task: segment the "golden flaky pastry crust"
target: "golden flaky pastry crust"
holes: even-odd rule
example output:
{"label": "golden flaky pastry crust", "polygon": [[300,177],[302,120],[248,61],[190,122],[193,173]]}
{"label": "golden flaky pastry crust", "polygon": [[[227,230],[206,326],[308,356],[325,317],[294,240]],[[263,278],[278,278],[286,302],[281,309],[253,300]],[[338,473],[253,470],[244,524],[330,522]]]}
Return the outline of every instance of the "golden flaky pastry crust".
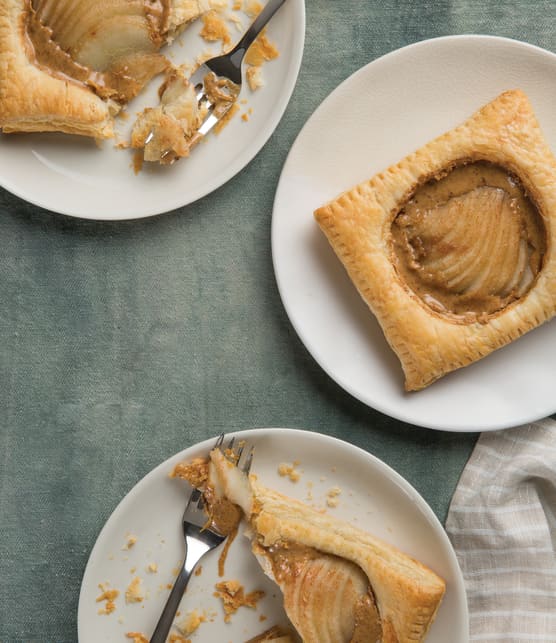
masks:
{"label": "golden flaky pastry crust", "polygon": [[[516,339],[554,316],[556,311],[556,160],[543,137],[527,96],[521,90],[512,90],[502,94],[474,114],[460,126],[435,139],[386,170],[348,191],[315,212],[316,219],[364,300],[377,318],[390,345],[400,360],[405,374],[407,391],[421,389],[452,370],[468,365]],[[408,288],[394,267],[391,228],[394,217],[417,187],[460,162],[486,161],[499,165],[517,177],[543,217],[546,234],[546,251],[541,269],[528,293],[484,321],[461,322],[435,312]]]}
{"label": "golden flaky pastry crust", "polygon": [[255,496],[258,507],[252,523],[264,548],[283,541],[303,545],[351,561],[361,568],[368,578],[375,596],[383,627],[383,643],[409,643],[423,640],[433,620],[445,590],[445,583],[432,571],[395,548],[348,524],[255,483]]}
{"label": "golden flaky pastry crust", "polygon": [[[414,643],[423,641],[435,617],[445,592],[445,582],[430,569],[399,550],[364,531],[336,518],[263,486],[253,475],[249,477],[247,492],[238,480],[237,468],[230,464],[218,449],[211,452],[211,460],[219,478],[222,494],[241,505],[249,521],[254,538],[254,551],[260,560],[261,548],[270,548],[285,542],[307,547],[350,561],[359,567],[367,577],[374,594],[382,625],[382,643]],[[332,586],[329,591],[338,591]]]}
{"label": "golden flaky pastry crust", "polygon": [[58,78],[41,69],[30,61],[27,54],[25,22],[27,18],[28,2],[24,0],[1,0],[0,8],[0,127],[5,133],[16,132],[60,131],[67,133],[84,135],[101,139],[113,136],[113,121],[111,112],[116,107],[109,101],[104,101],[89,88],[70,79]]}

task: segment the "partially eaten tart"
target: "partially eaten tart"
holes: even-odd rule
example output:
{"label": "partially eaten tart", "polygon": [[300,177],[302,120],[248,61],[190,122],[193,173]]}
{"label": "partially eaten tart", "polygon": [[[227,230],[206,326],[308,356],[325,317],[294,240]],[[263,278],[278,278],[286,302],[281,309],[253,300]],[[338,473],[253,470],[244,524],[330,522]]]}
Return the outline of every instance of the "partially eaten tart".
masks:
{"label": "partially eaten tart", "polygon": [[282,591],[286,613],[302,640],[308,643],[415,643],[424,640],[438,609],[445,591],[445,582],[431,570],[392,546],[355,527],[263,486],[254,475],[246,477],[218,448],[211,452],[208,473],[202,483],[205,489],[210,488],[209,498],[225,498],[240,507],[249,524],[253,551],[265,572],[276,582]]}
{"label": "partially eaten tart", "polygon": [[187,24],[196,18],[211,5],[209,0],[3,0],[0,6],[0,126],[4,132],[58,131],[103,139],[114,135],[113,116],[144,87],[151,78],[167,69],[170,63],[158,50]]}
{"label": "partially eaten tart", "polygon": [[315,217],[367,305],[376,316],[388,342],[402,363],[407,391],[421,389],[447,373],[480,359],[556,315],[556,160],[543,136],[527,96],[520,89],[503,93],[456,128],[435,139],[397,163],[315,211]]}
{"label": "partially eaten tart", "polygon": [[[145,149],[144,160],[168,163],[187,154],[197,140],[196,133],[205,114],[198,108],[194,92],[183,69],[172,64],[160,49],[197,18],[208,16],[227,5],[225,0],[3,0],[0,4],[0,130],[5,133],[55,131],[92,137],[99,140],[115,137],[115,116],[158,74],[165,74],[165,80],[160,90],[160,104],[141,113],[133,130],[131,147]],[[224,100],[215,86],[210,96],[215,98],[216,111]]]}

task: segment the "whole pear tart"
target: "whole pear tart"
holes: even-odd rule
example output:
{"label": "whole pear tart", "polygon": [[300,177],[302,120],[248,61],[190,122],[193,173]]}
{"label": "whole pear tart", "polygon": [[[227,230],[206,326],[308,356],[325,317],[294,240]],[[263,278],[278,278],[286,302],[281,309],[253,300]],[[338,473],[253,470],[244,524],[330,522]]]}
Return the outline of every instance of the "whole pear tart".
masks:
{"label": "whole pear tart", "polygon": [[[114,115],[128,102],[156,75],[170,69],[170,61],[158,51],[187,25],[211,8],[214,0],[2,0],[0,6],[0,127],[4,133],[21,132],[56,131],[104,139],[114,136]],[[188,108],[187,104],[178,115],[181,119]]]}
{"label": "whole pear tart", "polygon": [[437,612],[445,591],[445,582],[430,569],[392,546],[355,527],[263,486],[254,475],[246,476],[218,449],[211,451],[207,482],[209,503],[215,498],[224,498],[240,507],[249,525],[253,552],[264,570],[278,585],[282,591],[285,611],[304,643],[416,643],[424,640]]}
{"label": "whole pear tart", "polygon": [[343,194],[314,212],[316,219],[365,302],[377,318],[387,340],[402,364],[407,391],[422,389],[450,371],[471,364],[555,316],[556,309],[556,160],[542,134],[528,98],[520,89],[502,93],[459,126],[432,141],[389,168]]}

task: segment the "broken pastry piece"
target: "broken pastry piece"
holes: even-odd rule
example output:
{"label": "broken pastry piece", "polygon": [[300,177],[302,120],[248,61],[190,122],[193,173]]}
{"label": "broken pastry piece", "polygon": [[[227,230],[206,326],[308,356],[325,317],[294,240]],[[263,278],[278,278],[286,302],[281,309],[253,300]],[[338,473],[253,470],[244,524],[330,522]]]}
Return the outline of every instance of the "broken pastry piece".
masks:
{"label": "broken pastry piece", "polygon": [[147,108],[138,116],[132,132],[131,143],[132,147],[143,151],[144,160],[166,165],[171,164],[180,158],[187,157],[192,149],[203,137],[201,126],[209,113],[220,119],[235,102],[239,93],[239,86],[224,78],[217,78],[213,72],[208,72],[203,81],[206,100],[198,100],[196,89],[180,69],[174,69],[159,90],[161,104],[155,108]]}
{"label": "broken pastry piece", "polygon": [[556,160],[543,137],[529,101],[521,90],[504,92],[456,128],[435,139],[391,167],[345,193],[314,212],[317,221],[365,302],[376,316],[388,342],[402,363],[407,390],[420,390],[452,370],[471,364],[555,316],[556,310]]}
{"label": "broken pastry piece", "polygon": [[186,77],[175,69],[160,88],[160,103],[158,107],[145,109],[138,117],[133,128],[131,140],[131,147],[138,149],[143,149],[144,160],[164,164],[171,164],[178,158],[187,156],[191,148],[197,143],[198,135],[198,129],[202,122],[205,115],[201,110],[197,102],[195,90]]}
{"label": "broken pastry piece", "polygon": [[169,62],[158,50],[180,30],[211,7],[210,0],[13,0],[3,0],[0,5],[0,127],[4,133],[21,132],[56,131],[104,139],[114,136],[114,115],[156,75],[169,69]]}
{"label": "broken pastry piece", "polygon": [[265,487],[252,475],[247,477],[216,448],[210,454],[209,481],[217,497],[225,497],[241,508],[250,527],[253,551],[263,569],[279,586],[283,594],[285,612],[305,643],[321,643],[329,640],[337,643],[367,641],[386,643],[415,643],[424,640],[438,609],[445,591],[445,582],[432,571],[392,546],[357,528]]}

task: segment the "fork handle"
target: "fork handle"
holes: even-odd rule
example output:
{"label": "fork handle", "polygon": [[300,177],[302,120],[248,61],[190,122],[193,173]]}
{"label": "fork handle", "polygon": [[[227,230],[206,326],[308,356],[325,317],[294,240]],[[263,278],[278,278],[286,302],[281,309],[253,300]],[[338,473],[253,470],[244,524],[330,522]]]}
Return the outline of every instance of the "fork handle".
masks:
{"label": "fork handle", "polygon": [[192,571],[187,572],[183,566],[176,579],[155,629],[149,643],[165,643],[176,613],[186,588]]}
{"label": "fork handle", "polygon": [[241,52],[240,60],[264,27],[280,7],[284,4],[286,0],[269,0],[257,17],[231,52],[232,56],[238,52]]}
{"label": "fork handle", "polygon": [[209,546],[198,542],[195,548],[189,547],[186,539],[186,553],[184,562],[176,579],[155,629],[149,643],[165,643],[176,613],[191,576],[194,568],[204,554],[209,550]]}

